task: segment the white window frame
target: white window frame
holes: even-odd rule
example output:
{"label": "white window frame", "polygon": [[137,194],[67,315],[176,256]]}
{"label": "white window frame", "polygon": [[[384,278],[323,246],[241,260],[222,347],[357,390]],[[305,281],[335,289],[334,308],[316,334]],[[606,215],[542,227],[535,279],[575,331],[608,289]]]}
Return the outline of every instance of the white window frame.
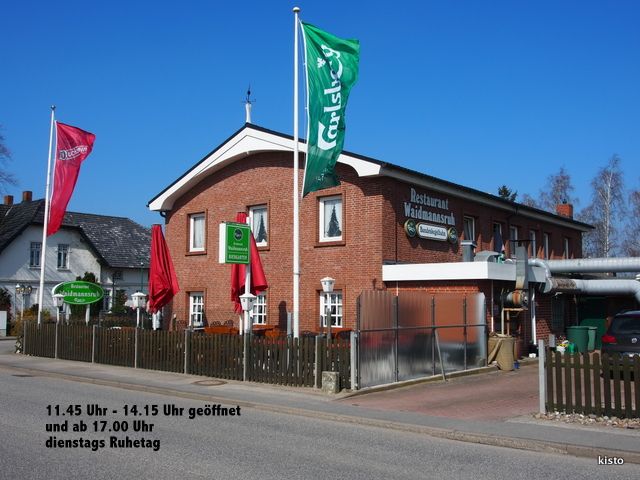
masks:
{"label": "white window frame", "polygon": [[32,268],[37,268],[41,266],[42,242],[30,242],[30,261],[29,266]]}
{"label": "white window frame", "polygon": [[58,244],[57,249],[57,270],[69,270],[69,257],[70,249],[68,244]]}
{"label": "white window frame", "polygon": [[256,297],[255,301],[253,306],[252,313],[253,324],[264,325],[267,323],[267,296],[266,292],[260,292]]}
{"label": "white window frame", "polygon": [[537,256],[537,234],[535,230],[530,230],[529,232],[529,236],[531,248],[531,254],[532,258],[536,258]]}
{"label": "white window frame", "polygon": [[[344,204],[342,195],[331,196],[319,198],[319,242],[332,242],[341,241],[344,237],[344,215],[343,208]],[[340,203],[340,215],[338,219],[341,235],[330,237],[325,234],[325,207],[328,203],[339,199]]]}
{"label": "white window frame", "polygon": [[[205,252],[206,236],[206,222],[204,213],[198,213],[189,215],[189,252]],[[196,232],[196,223],[198,220],[202,220],[202,246],[196,246],[196,240],[195,236]]]}
{"label": "white window frame", "polygon": [[[471,216],[463,216],[463,232],[465,239],[466,240],[470,240],[475,242],[476,235],[475,232],[475,218]],[[467,225],[470,225],[470,236],[468,239],[467,236]]]}
{"label": "white window frame", "polygon": [[544,259],[549,259],[550,257],[550,234],[545,232],[543,234],[543,255]]}
{"label": "white window frame", "polygon": [[[330,315],[332,328],[342,328],[343,324],[343,295],[341,290],[334,290],[329,296],[329,307],[331,311]],[[325,300],[327,294],[321,291],[319,295],[320,303],[320,313],[322,321],[322,325],[325,329],[327,325],[326,319]]]}
{"label": "white window frame", "polygon": [[195,291],[193,292],[189,292],[189,326],[199,328],[204,326],[204,292],[200,291]]}
{"label": "white window frame", "polygon": [[[269,218],[268,205],[266,204],[259,205],[253,206],[249,208],[249,215],[252,232],[256,241],[256,246],[260,247],[264,247],[268,246],[269,238]],[[261,218],[263,218],[265,223],[264,227],[266,231],[266,239],[258,242],[257,236],[259,232],[259,225],[254,225],[255,213],[263,211],[264,212]]]}

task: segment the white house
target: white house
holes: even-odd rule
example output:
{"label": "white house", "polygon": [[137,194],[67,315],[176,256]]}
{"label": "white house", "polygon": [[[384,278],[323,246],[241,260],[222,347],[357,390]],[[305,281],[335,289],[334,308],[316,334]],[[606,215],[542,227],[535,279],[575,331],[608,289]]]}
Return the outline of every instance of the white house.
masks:
{"label": "white house", "polygon": [[[93,273],[105,291],[104,310],[111,310],[116,290],[123,290],[129,299],[132,293],[139,290],[147,291],[151,231],[127,218],[70,212],[66,212],[60,231],[47,238],[45,258],[45,285],[43,308],[52,312],[54,308],[51,290],[58,283],[75,280],[88,272]],[[12,196],[6,195],[0,207],[0,288],[5,287],[13,296],[14,310],[18,314],[38,302],[42,240],[44,200],[32,200],[32,193],[27,191],[23,193],[22,202],[14,204]]]}

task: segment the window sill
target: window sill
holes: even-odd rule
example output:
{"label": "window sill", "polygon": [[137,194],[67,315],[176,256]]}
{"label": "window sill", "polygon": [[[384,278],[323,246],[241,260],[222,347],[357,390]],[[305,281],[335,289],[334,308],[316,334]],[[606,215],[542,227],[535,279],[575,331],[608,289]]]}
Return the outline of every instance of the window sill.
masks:
{"label": "window sill", "polygon": [[208,251],[204,250],[202,251],[188,251],[184,254],[187,256],[195,256],[206,255]]}
{"label": "window sill", "polygon": [[258,251],[268,251],[270,250],[270,246],[268,244],[266,245],[261,245],[263,246],[257,245],[256,244]]}
{"label": "window sill", "polygon": [[336,241],[317,241],[315,245],[315,247],[322,247],[341,246],[345,246],[347,241],[343,240],[338,240]]}
{"label": "window sill", "polygon": [[63,268],[59,267],[58,266],[57,271],[67,272],[71,270],[68,268]]}

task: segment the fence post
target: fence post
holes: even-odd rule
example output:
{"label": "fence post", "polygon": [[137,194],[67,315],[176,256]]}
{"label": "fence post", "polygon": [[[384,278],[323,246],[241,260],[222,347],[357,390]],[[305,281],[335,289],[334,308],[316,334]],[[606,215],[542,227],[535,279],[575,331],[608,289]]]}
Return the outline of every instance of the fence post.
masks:
{"label": "fence post", "polygon": [[26,344],[27,334],[27,322],[25,321],[23,321],[23,332],[22,349],[22,353],[26,355],[27,353],[26,348],[27,342]]}
{"label": "fence post", "polygon": [[539,359],[538,363],[539,383],[539,413],[546,414],[546,379],[545,358],[546,354],[545,349],[545,345],[544,340],[539,339],[538,342],[538,351]]}
{"label": "fence post", "polygon": [[92,331],[92,353],[91,362],[95,364],[96,350],[96,332],[97,326],[93,324]]}
{"label": "fence post", "polygon": [[58,322],[56,322],[55,327],[55,332],[54,351],[54,358],[58,360]]}
{"label": "fence post", "polygon": [[314,376],[314,386],[319,389],[322,372],[321,373],[322,368],[320,364],[321,360],[320,344],[322,336],[318,334],[315,338],[315,353]]}
{"label": "fence post", "polygon": [[351,390],[358,390],[357,377],[357,359],[358,358],[356,350],[358,346],[357,343],[358,337],[355,331],[350,331],[350,364]]}
{"label": "fence post", "polygon": [[189,364],[190,350],[191,346],[190,341],[191,338],[189,329],[185,329],[184,332],[184,374],[188,374],[189,372]]}
{"label": "fence post", "polygon": [[139,336],[139,332],[140,328],[136,327],[134,337],[134,368],[138,368],[138,362]]}

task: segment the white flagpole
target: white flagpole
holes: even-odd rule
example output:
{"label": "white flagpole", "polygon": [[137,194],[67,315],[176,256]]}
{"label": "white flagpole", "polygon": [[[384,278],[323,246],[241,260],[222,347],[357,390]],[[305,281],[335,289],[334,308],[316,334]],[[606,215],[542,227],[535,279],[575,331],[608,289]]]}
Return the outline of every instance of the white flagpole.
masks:
{"label": "white flagpole", "polygon": [[38,294],[38,315],[37,319],[38,325],[41,325],[44,295],[44,282],[46,251],[47,232],[49,213],[49,198],[51,171],[51,160],[53,144],[53,139],[55,119],[54,120],[55,106],[51,106],[50,142],[49,146],[47,168],[46,189],[45,190],[45,205],[43,229],[43,236],[41,248],[40,271],[40,280]]}
{"label": "white flagpole", "polygon": [[298,121],[298,51],[299,34],[298,30],[300,7],[293,7],[294,17],[294,98],[293,102],[294,106],[294,124],[293,128],[294,132],[293,183],[293,291],[293,332],[294,338],[299,338],[299,299],[300,277],[299,236],[299,188],[298,184],[299,166],[299,144]]}

